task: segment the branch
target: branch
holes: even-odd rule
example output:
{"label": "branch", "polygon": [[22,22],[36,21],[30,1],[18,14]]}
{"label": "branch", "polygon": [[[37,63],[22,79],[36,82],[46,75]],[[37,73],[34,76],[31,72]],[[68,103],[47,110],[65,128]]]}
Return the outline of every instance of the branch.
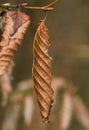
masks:
{"label": "branch", "polygon": [[52,2],[45,6],[43,7],[47,8],[50,7],[54,5],[61,0],[56,0]]}
{"label": "branch", "polygon": [[15,8],[20,8],[18,7],[23,8],[35,10],[44,10],[49,11],[55,9],[50,6],[52,6],[61,0],[56,0],[52,2],[45,6],[39,7],[33,7],[31,6],[27,3],[22,3],[18,5],[10,5],[9,3],[0,5],[0,7],[4,9]]}

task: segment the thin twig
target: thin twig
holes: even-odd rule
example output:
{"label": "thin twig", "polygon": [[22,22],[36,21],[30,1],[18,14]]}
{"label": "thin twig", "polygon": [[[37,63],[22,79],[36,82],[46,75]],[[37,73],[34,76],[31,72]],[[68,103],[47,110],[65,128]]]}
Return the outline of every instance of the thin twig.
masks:
{"label": "thin twig", "polygon": [[7,4],[0,5],[1,8],[7,8],[5,9],[14,8],[19,8],[17,7],[23,8],[35,10],[45,10],[49,11],[54,9],[50,6],[52,6],[61,0],[56,0],[52,2],[45,6],[41,7],[33,7],[27,4],[22,3],[22,4],[17,5],[13,5]]}
{"label": "thin twig", "polygon": [[10,8],[18,8],[18,7],[27,9],[38,10],[46,10],[49,11],[54,9],[50,7],[51,8],[45,7],[32,7],[28,5],[21,6],[17,5],[0,5],[1,8],[9,9]]}
{"label": "thin twig", "polygon": [[89,112],[81,98],[78,96],[77,96],[73,99],[74,109],[74,113],[78,120],[81,124],[86,130],[89,130]]}
{"label": "thin twig", "polygon": [[43,7],[47,8],[50,7],[54,5],[61,0],[56,0],[52,2],[45,6]]}

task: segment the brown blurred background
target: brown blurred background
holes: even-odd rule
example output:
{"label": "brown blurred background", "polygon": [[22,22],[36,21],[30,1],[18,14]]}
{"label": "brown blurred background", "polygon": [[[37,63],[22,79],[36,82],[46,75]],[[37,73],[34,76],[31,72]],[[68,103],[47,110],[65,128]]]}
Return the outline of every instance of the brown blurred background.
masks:
{"label": "brown blurred background", "polygon": [[[47,27],[49,28],[50,38],[51,47],[50,48],[50,55],[51,55],[53,59],[52,64],[52,72],[53,76],[63,77],[64,78],[70,81],[72,81],[75,86],[77,86],[79,95],[81,96],[85,103],[88,108],[89,108],[89,99],[88,101],[89,95],[89,16],[89,0],[61,0],[61,2],[56,4],[54,7],[55,9],[52,11],[48,12],[48,15],[46,23],[47,23]],[[26,12],[31,18],[31,24],[26,34],[22,44],[15,56],[14,59],[15,65],[13,73],[14,77],[13,83],[15,84],[23,80],[28,79],[32,77],[32,66],[33,58],[32,54],[33,48],[32,49],[33,44],[33,40],[37,26],[38,21],[44,17],[44,12],[42,11],[29,10],[23,9],[22,11]],[[34,114],[35,117],[34,122],[31,127],[29,125],[29,128],[24,125],[22,117],[21,119],[20,119],[18,127],[16,130],[35,130],[33,129],[42,130],[48,130],[49,128],[52,130],[57,130],[57,126],[56,123],[51,122],[51,124],[46,126],[39,122],[40,127],[36,127],[39,125],[35,124],[39,117]],[[22,2],[26,2],[28,3],[32,6],[41,6],[45,5],[51,1],[49,0],[0,0],[0,4],[4,3],[9,2],[12,4],[17,4]],[[75,121],[75,119],[74,118],[71,124],[70,129],[75,130],[83,130],[79,124],[79,123]],[[4,117],[4,111],[8,108],[2,108],[1,106],[0,111],[0,122],[2,122]],[[57,120],[57,115],[55,119]]]}

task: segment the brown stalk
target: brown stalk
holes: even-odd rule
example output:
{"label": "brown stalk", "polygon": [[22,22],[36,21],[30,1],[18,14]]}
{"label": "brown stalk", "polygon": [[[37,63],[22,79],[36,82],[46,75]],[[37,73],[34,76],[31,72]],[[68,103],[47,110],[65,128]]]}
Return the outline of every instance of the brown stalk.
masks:
{"label": "brown stalk", "polygon": [[7,72],[4,74],[0,76],[0,82],[2,94],[2,100],[3,98],[2,104],[3,106],[7,105],[8,99],[12,91],[12,86],[11,82],[12,76],[13,67],[14,65],[12,61],[11,64],[9,66],[8,72]]}
{"label": "brown stalk", "polygon": [[2,39],[0,43],[1,48],[0,55],[0,75],[1,75],[5,72],[7,71],[8,66],[10,63],[13,57],[15,52],[16,52],[18,48],[21,43],[25,33],[26,33],[26,31],[30,22],[29,18],[30,17],[25,14],[19,11],[8,11],[6,15],[6,20],[4,28],[4,31],[2,35]]}
{"label": "brown stalk", "polygon": [[23,111],[24,121],[27,126],[31,125],[33,114],[35,105],[34,107],[34,104],[33,97],[30,95],[26,96],[25,95],[23,107]]}
{"label": "brown stalk", "polygon": [[42,118],[43,123],[44,122],[48,122],[49,120],[49,116],[53,101],[53,90],[51,86],[52,79],[51,72],[51,62],[52,58],[48,55],[49,45],[49,37],[48,30],[45,24],[45,20],[42,20],[39,25],[39,26],[35,35],[33,46],[33,59],[34,57],[33,64],[33,80],[36,94],[39,105]]}
{"label": "brown stalk", "polygon": [[12,84],[11,86],[10,78],[8,73],[3,74],[0,78],[0,81],[2,93],[2,96],[3,100],[2,104],[4,107],[7,103],[8,98],[10,93],[11,93],[12,89]]}
{"label": "brown stalk", "polygon": [[2,124],[2,128],[0,129],[5,130],[16,130],[17,128],[18,122],[20,115],[21,107],[21,103],[17,104],[19,103],[13,103],[9,104],[9,105],[6,110],[5,116]]}
{"label": "brown stalk", "polygon": [[59,126],[60,130],[67,130],[70,124],[71,118],[72,118],[73,106],[72,99],[72,95],[68,90],[64,92],[62,96],[62,102],[60,110],[59,114],[60,112],[59,117],[60,115],[59,120]]}
{"label": "brown stalk", "polygon": [[76,117],[83,127],[87,130],[89,130],[89,112],[81,98],[78,96],[77,96],[73,99],[74,113]]}

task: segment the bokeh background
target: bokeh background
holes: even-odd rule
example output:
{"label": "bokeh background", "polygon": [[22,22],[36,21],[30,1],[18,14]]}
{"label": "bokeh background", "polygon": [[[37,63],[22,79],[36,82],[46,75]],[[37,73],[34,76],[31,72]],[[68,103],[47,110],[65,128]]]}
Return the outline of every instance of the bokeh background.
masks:
{"label": "bokeh background", "polygon": [[[77,87],[79,95],[83,98],[82,99],[87,107],[88,109],[89,107],[89,0],[62,0],[54,6],[54,10],[49,12],[48,11],[48,16],[46,21],[48,29],[49,29],[50,37],[50,41],[51,45],[50,50],[50,55],[51,55],[53,59],[52,64],[52,73],[53,77],[62,77],[65,79],[70,81]],[[33,41],[38,21],[43,18],[44,18],[44,12],[42,11],[29,10],[23,9],[22,11],[26,12],[30,16],[31,20],[31,22],[30,26],[20,47],[14,58],[15,66],[13,72],[14,77],[13,82],[14,86],[21,81],[32,78],[32,74],[33,52]],[[23,120],[23,119],[22,115],[19,120],[18,126],[16,130],[35,130],[33,129],[42,130],[47,130],[50,128],[53,130],[57,130],[57,124],[53,122],[47,125],[42,124],[40,120],[40,114],[36,112],[38,112],[38,107],[37,105],[36,110],[32,124],[28,127],[26,127]],[[20,3],[25,2],[29,3],[32,6],[42,6],[47,4],[53,0],[47,0],[0,0],[0,4],[9,2],[12,4],[16,4]],[[73,120],[69,129],[76,130],[83,130],[83,129],[78,122],[74,119]],[[8,107],[2,108],[4,107],[0,106],[0,124],[2,124],[5,114],[4,114],[7,108]],[[58,115],[57,115],[55,119],[56,121]],[[0,130],[1,129],[1,125],[0,126]]]}

